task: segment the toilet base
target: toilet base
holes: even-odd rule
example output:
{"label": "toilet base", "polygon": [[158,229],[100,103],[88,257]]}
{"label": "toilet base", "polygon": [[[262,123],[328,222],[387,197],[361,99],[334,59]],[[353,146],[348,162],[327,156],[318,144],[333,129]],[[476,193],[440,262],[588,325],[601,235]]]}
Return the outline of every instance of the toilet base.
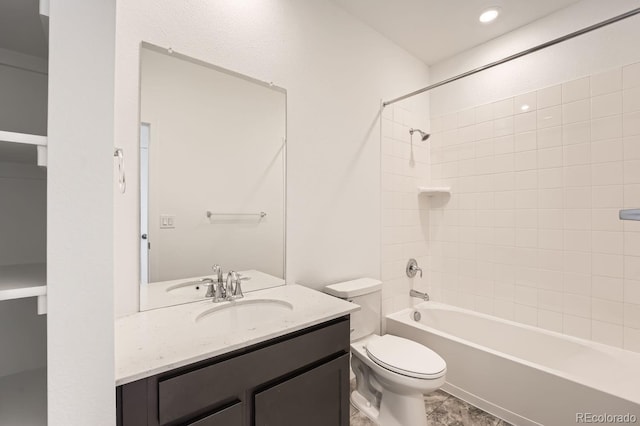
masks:
{"label": "toilet base", "polygon": [[351,394],[350,401],[357,409],[378,426],[427,426],[427,419],[425,409],[423,394],[418,394],[410,396],[406,395],[399,395],[387,390],[383,394],[380,408],[379,410],[374,406],[355,389]]}
{"label": "toilet base", "polygon": [[355,389],[350,396],[350,400],[353,406],[355,407],[368,418],[377,425],[379,425],[377,420],[379,415],[378,409],[371,404]]}

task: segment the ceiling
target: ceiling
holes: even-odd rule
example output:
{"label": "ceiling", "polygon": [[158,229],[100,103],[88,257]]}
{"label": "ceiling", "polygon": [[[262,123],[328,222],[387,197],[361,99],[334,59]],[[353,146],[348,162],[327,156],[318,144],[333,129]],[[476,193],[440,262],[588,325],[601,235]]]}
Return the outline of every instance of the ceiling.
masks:
{"label": "ceiling", "polygon": [[43,58],[47,58],[48,54],[47,41],[39,13],[39,0],[0,0],[0,48],[8,49],[14,51]]}
{"label": "ceiling", "polygon": [[[579,1],[580,0],[392,0],[332,0],[350,13],[429,65],[433,64],[504,34]],[[501,7],[501,16],[491,24],[481,24],[478,20],[480,13],[491,6]]]}

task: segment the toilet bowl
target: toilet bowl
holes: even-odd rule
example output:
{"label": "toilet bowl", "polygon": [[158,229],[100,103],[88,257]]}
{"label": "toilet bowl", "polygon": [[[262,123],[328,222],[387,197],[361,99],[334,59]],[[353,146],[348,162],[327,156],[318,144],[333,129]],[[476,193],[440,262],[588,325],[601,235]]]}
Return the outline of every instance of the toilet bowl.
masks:
{"label": "toilet bowl", "polygon": [[351,315],[351,367],[356,377],[356,389],[351,393],[350,400],[353,405],[376,424],[382,426],[427,426],[423,396],[438,389],[445,383],[446,363],[439,355],[422,344],[403,338],[391,335],[379,335],[381,281],[363,278],[335,284],[325,287],[327,293],[361,305],[361,310]]}
{"label": "toilet bowl", "polygon": [[439,389],[445,383],[446,363],[437,354],[421,344],[392,335],[373,335],[351,344],[352,368],[356,377],[357,385],[350,398],[352,404],[372,420],[382,426],[427,426],[424,403],[424,395]]}

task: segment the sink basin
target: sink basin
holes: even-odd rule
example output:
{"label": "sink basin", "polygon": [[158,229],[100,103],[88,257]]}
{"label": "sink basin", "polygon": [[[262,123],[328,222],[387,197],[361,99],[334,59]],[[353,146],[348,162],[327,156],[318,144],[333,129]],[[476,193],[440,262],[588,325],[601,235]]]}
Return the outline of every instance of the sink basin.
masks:
{"label": "sink basin", "polygon": [[199,281],[189,281],[168,287],[165,292],[175,296],[181,296],[197,298],[204,298],[206,294],[207,290],[207,286]]}
{"label": "sink basin", "polygon": [[287,301],[275,299],[249,299],[247,300],[241,300],[225,303],[207,309],[196,316],[195,322],[210,322],[228,327],[245,328],[251,329],[258,325],[278,319],[284,314],[293,310],[293,305]]}

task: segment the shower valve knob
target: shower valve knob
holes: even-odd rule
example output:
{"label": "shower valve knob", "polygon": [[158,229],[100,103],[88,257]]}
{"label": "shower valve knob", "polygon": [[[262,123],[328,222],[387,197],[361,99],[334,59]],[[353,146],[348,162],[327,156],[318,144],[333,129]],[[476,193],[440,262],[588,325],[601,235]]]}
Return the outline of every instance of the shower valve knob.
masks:
{"label": "shower valve knob", "polygon": [[406,273],[409,278],[412,278],[416,276],[417,272],[420,272],[420,278],[422,278],[423,274],[422,270],[418,265],[416,260],[412,258],[408,262],[406,268]]}

